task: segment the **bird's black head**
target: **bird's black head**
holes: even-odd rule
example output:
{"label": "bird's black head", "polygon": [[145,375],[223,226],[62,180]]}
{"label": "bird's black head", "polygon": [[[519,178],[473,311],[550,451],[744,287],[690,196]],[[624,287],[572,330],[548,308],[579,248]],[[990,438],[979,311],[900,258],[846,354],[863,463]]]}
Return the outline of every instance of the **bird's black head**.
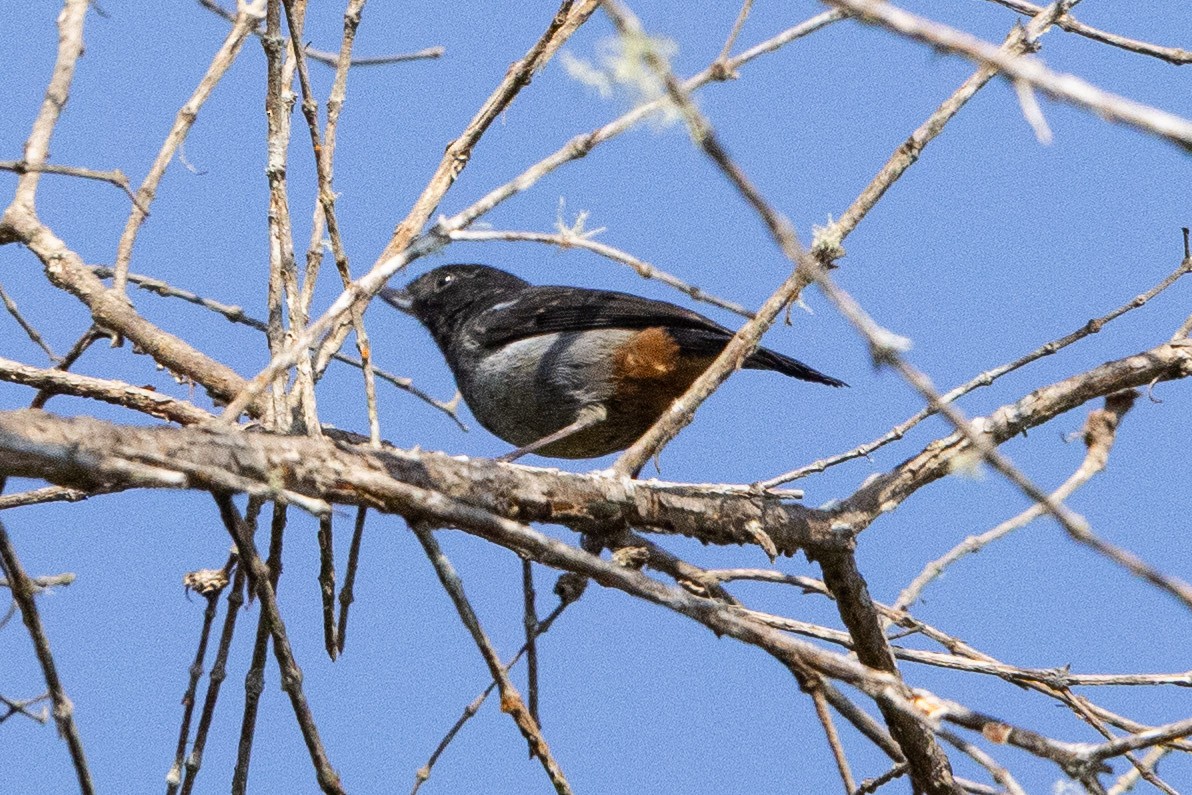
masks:
{"label": "bird's black head", "polygon": [[380,294],[383,300],[398,309],[414,316],[428,329],[440,347],[445,351],[464,324],[481,312],[505,300],[509,300],[530,285],[527,281],[502,270],[479,264],[454,264],[436,268],[412,281],[403,289],[385,288]]}

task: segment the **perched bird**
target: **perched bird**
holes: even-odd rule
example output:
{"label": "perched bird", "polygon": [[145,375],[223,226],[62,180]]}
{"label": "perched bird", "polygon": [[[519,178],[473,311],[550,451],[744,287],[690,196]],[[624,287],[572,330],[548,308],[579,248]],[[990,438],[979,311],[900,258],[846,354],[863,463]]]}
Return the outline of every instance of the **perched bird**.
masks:
{"label": "perched bird", "polygon": [[[501,458],[509,461],[528,453],[561,458],[593,458],[624,449],[638,439],[717,357],[734,333],[700,314],[669,303],[619,292],[563,286],[535,286],[510,273],[486,265],[460,264],[439,267],[413,280],[402,290],[388,288],[380,294],[387,303],[415,317],[428,329],[446,359],[465,401],[483,428],[519,448]],[[847,385],[799,361],[761,347],[745,360],[744,368],[776,371],[791,377],[837,387]]]}

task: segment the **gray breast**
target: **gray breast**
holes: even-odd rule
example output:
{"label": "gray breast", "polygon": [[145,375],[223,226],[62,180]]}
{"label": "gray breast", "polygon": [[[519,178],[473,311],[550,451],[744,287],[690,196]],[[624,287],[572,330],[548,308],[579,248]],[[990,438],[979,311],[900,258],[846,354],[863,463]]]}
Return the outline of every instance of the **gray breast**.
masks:
{"label": "gray breast", "polygon": [[478,421],[488,430],[505,440],[519,446],[530,444],[573,422],[583,406],[603,403],[610,397],[613,351],[636,333],[631,330],[602,329],[598,332],[553,333],[517,340],[497,350],[480,353],[464,371],[456,373],[461,392]]}

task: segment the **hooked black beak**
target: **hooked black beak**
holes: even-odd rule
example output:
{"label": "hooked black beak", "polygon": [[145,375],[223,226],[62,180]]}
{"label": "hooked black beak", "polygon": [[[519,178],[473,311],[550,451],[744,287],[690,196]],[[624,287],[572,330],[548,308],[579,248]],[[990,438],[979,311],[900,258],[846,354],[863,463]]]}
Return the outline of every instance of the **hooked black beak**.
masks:
{"label": "hooked black beak", "polygon": [[388,304],[398,310],[408,314],[412,313],[413,305],[413,296],[405,289],[385,288],[380,291],[379,296]]}

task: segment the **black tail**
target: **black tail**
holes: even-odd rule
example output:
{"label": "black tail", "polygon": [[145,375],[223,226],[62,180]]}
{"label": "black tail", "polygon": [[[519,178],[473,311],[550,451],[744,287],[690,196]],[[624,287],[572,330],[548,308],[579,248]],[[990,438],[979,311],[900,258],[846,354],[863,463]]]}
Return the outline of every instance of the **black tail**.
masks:
{"label": "black tail", "polygon": [[797,360],[766,348],[759,348],[744,362],[744,368],[772,370],[797,379],[838,387],[849,386],[845,382],[822,373],[809,366]]}
{"label": "black tail", "polygon": [[[845,382],[822,373],[797,360],[766,348],[758,348],[744,363],[744,368],[751,369],[772,370],[797,379],[838,387],[849,386]],[[690,355],[715,357],[723,350],[733,333],[726,329],[715,329],[671,327],[667,329],[671,336],[679,345],[681,350]]]}

